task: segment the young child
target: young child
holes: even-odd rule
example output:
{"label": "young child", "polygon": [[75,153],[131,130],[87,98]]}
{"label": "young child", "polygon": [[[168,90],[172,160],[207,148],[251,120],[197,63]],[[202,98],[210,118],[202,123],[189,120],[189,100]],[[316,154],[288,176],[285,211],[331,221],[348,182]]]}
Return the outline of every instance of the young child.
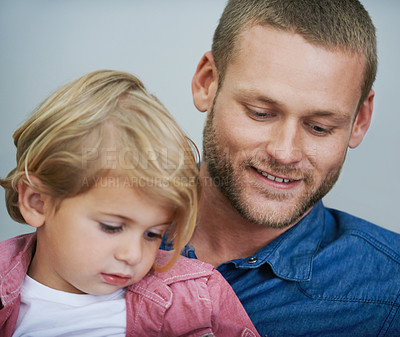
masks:
{"label": "young child", "polygon": [[[197,167],[190,143],[161,103],[146,91],[142,83],[135,76],[125,73],[105,70],[91,73],[63,87],[43,102],[28,121],[13,134],[17,150],[17,165],[0,184],[5,188],[8,211],[13,219],[37,228],[35,233],[20,236],[0,243],[0,336],[174,336],[259,336],[230,286],[211,265],[180,257],[180,251],[189,240],[194,228],[198,194]],[[160,251],[159,246],[165,231],[174,248],[172,252]]]}

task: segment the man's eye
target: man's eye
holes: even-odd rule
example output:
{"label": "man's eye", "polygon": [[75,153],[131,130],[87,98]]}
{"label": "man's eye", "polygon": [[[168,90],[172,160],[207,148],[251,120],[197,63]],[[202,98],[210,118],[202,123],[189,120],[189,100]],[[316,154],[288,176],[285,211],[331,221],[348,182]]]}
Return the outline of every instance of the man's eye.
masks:
{"label": "man's eye", "polygon": [[275,116],[275,114],[270,112],[264,112],[258,111],[254,109],[250,108],[246,106],[245,109],[246,107],[247,114],[248,114],[250,118],[257,120],[263,120],[271,118]]}
{"label": "man's eye", "polygon": [[100,229],[107,233],[117,233],[122,231],[122,226],[117,226],[109,225],[104,223],[100,223]]}
{"label": "man's eye", "polygon": [[309,126],[314,134],[319,135],[326,135],[332,133],[333,129],[331,128],[322,127],[314,124],[309,124]]}

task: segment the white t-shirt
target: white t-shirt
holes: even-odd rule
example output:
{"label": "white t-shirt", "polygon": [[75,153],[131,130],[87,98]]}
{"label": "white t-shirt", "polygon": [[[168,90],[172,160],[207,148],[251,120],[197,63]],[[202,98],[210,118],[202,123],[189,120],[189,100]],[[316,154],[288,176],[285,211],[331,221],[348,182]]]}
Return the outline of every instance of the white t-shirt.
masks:
{"label": "white t-shirt", "polygon": [[94,337],[107,336],[124,337],[126,332],[126,313],[125,292],[124,288],[110,295],[99,296],[84,294],[76,294],[64,292],[47,287],[31,278],[27,275],[24,280],[21,293],[21,305],[16,327],[13,337],[55,337],[66,336]]}

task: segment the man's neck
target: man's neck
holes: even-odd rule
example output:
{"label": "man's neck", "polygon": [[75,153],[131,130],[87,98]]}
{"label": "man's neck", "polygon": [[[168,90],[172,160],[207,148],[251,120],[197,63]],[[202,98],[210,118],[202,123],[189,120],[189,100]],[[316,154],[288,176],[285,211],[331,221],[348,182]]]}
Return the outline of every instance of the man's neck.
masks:
{"label": "man's neck", "polygon": [[203,184],[203,192],[199,207],[197,226],[193,237],[191,243],[195,248],[196,256],[201,260],[211,264],[217,266],[224,262],[229,261],[234,259],[245,258],[252,255],[291,227],[280,229],[269,228],[249,222],[242,217],[232,206],[226,198],[210,180],[204,173],[204,163],[201,172],[202,180],[206,179],[207,183]]}

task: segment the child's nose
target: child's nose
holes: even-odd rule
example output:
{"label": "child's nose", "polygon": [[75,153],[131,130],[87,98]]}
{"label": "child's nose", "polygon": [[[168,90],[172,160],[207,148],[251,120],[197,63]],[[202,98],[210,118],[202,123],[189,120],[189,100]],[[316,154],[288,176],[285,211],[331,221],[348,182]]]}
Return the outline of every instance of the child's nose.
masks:
{"label": "child's nose", "polygon": [[141,262],[143,249],[140,240],[127,240],[129,241],[125,243],[120,245],[116,254],[115,253],[115,258],[118,260],[122,261],[130,265],[136,265]]}

